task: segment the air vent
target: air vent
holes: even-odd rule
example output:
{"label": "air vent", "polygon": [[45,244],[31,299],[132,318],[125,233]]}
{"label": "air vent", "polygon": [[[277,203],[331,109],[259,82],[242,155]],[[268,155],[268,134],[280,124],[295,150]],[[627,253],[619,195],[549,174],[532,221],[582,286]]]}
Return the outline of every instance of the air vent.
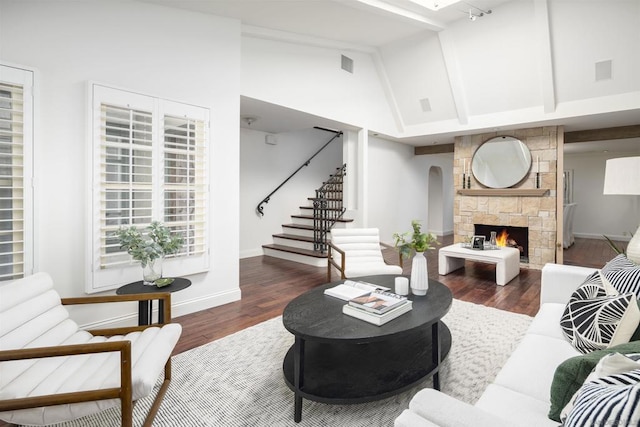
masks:
{"label": "air vent", "polygon": [[606,61],[595,62],[595,81],[607,80],[612,78],[612,60],[604,60]]}
{"label": "air vent", "polygon": [[430,102],[428,98],[424,98],[419,100],[421,108],[423,112],[429,112],[431,111],[431,107]]}
{"label": "air vent", "polygon": [[346,71],[350,73],[353,73],[353,60],[347,56],[341,55],[341,68]]}

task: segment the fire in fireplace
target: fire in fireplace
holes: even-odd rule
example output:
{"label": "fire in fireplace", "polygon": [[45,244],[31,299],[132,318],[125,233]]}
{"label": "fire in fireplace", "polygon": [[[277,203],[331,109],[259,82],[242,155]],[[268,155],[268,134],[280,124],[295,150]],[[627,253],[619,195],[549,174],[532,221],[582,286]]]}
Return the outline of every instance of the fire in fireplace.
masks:
{"label": "fire in fireplace", "polygon": [[491,234],[491,232],[496,232],[496,241],[498,246],[502,246],[513,247],[519,249],[521,262],[528,263],[528,227],[491,225],[481,224],[474,224],[474,234],[476,235],[485,236],[486,241],[488,242]]}

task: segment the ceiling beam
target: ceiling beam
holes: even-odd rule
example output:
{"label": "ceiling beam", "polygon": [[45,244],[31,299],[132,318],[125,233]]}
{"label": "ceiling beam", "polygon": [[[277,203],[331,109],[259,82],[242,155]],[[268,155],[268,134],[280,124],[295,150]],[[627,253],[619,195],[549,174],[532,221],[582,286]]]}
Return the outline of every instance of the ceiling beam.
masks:
{"label": "ceiling beam", "polygon": [[553,78],[553,61],[548,4],[547,0],[536,0],[534,3],[534,17],[536,36],[538,47],[537,55],[540,78],[540,84],[545,114],[552,113],[556,111],[555,88]]}
{"label": "ceiling beam", "polygon": [[448,77],[449,86],[451,91],[459,122],[462,125],[467,125],[469,121],[469,115],[466,94],[466,90],[462,76],[456,51],[455,43],[450,32],[444,31],[438,33],[438,36]]}
{"label": "ceiling beam", "polygon": [[640,138],[640,125],[629,125],[631,126],[626,126],[598,129],[568,132],[564,133],[564,143],[573,143],[593,141],[601,141],[632,138]]}
{"label": "ceiling beam", "polygon": [[414,152],[415,155],[442,154],[443,153],[454,153],[454,144],[440,144],[442,145],[423,146],[415,147]]}

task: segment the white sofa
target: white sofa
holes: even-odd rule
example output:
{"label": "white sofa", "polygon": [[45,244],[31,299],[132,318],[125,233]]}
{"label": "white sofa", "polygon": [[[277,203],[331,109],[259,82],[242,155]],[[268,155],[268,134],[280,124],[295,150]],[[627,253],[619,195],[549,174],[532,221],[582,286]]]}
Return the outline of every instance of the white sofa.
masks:
{"label": "white sofa", "polygon": [[595,269],[582,267],[553,264],[546,264],[542,270],[540,308],[525,336],[492,383],[487,388],[475,405],[471,405],[432,389],[423,389],[414,396],[409,405],[395,421],[395,427],[425,427],[429,426],[474,427],[530,426],[534,427],[559,426],[557,422],[550,420],[547,415],[550,408],[550,390],[556,367],[569,358],[580,354],[564,336],[560,327],[560,320],[565,307],[572,293]]}

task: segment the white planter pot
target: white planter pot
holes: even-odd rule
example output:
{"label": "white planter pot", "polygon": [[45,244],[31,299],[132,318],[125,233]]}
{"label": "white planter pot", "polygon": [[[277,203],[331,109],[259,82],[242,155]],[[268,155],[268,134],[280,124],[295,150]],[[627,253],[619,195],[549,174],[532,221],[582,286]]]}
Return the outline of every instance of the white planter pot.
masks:
{"label": "white planter pot", "polygon": [[414,295],[421,296],[426,295],[428,288],[428,279],[427,260],[423,252],[418,252],[413,256],[410,284],[411,290]]}

